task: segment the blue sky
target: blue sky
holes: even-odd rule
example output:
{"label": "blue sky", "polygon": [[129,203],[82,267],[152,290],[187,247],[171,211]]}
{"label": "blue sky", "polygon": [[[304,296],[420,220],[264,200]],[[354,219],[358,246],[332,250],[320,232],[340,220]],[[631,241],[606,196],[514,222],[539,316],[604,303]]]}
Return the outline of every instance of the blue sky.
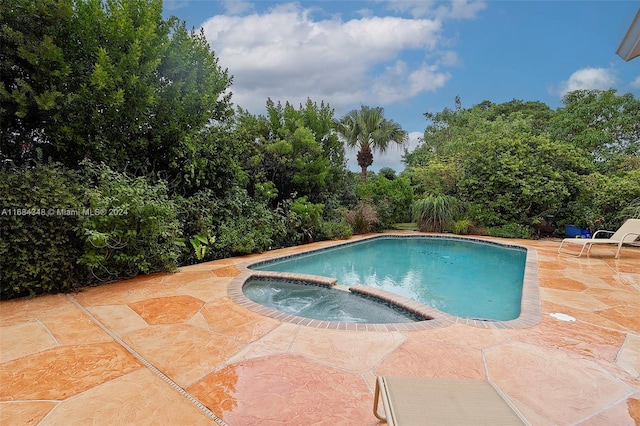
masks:
{"label": "blue sky", "polygon": [[[427,123],[423,114],[454,106],[454,96],[460,96],[464,108],[486,100],[498,103],[515,99],[544,102],[554,109],[560,107],[563,94],[574,89],[614,89],[640,97],[640,58],[626,63],[615,52],[639,7],[638,1],[455,1],[403,0],[341,1],[335,0],[290,2],[259,1],[164,0],[164,16],[176,15],[191,28],[202,29],[221,63],[234,77],[232,102],[256,114],[263,114],[266,99],[288,101],[296,105],[308,99],[328,102],[339,117],[360,105],[379,106],[385,108],[385,116],[398,122],[411,134],[408,149],[415,147]],[[374,155],[373,171],[388,166],[400,171],[402,150],[391,150],[383,155]],[[355,171],[355,153],[349,152],[349,167]]]}

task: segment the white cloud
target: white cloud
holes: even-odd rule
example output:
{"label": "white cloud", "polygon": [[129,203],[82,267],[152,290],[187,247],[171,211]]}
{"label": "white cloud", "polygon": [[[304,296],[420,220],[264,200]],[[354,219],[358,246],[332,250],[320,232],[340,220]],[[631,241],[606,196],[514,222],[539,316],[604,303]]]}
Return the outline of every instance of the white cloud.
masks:
{"label": "white cloud", "polygon": [[245,1],[237,0],[223,0],[222,2],[227,14],[233,15],[237,15],[245,13],[254,10],[253,4]]}
{"label": "white cloud", "polygon": [[[344,21],[337,17],[318,21],[311,19],[312,10],[302,8],[299,4],[287,3],[278,6],[262,14],[255,13],[244,16],[217,15],[203,23],[204,31],[222,66],[228,68],[234,79],[232,88],[234,103],[254,112],[263,111],[267,97],[277,100],[287,100],[295,104],[306,101],[307,96],[317,101],[327,100],[336,111],[364,104],[383,105],[413,97],[423,92],[436,90],[444,85],[451,76],[439,67],[455,58],[455,54],[448,53],[443,56],[437,51],[441,33],[441,23],[437,20],[370,16]],[[403,53],[410,50],[418,55],[418,61],[408,63],[400,59]],[[432,65],[423,61],[427,53],[444,59]]]}
{"label": "white cloud", "polygon": [[453,0],[447,3],[431,0],[388,0],[388,8],[393,11],[410,14],[415,18],[419,18],[428,17],[440,19],[470,19],[475,18],[480,11],[486,8],[486,3],[483,1]]}
{"label": "white cloud", "polygon": [[633,88],[640,89],[640,75],[634,79],[630,84],[631,87]]}
{"label": "white cloud", "polygon": [[381,103],[394,103],[404,99],[413,97],[425,91],[434,91],[438,88],[443,86],[451,77],[448,73],[439,72],[436,66],[431,66],[424,63],[417,69],[410,70],[405,62],[401,61],[397,61],[394,65],[386,68],[386,72],[376,79],[372,87],[372,91]]}
{"label": "white cloud", "polygon": [[437,63],[444,66],[456,66],[460,64],[460,61],[457,53],[453,51],[442,51],[440,54],[440,58]]}
{"label": "white cloud", "polygon": [[480,11],[486,9],[486,3],[482,1],[454,0],[453,0],[451,9],[447,16],[447,17],[455,19],[471,19],[475,18]]}
{"label": "white cloud", "polygon": [[573,73],[567,81],[561,83],[559,93],[562,96],[566,95],[568,92],[576,90],[606,90],[610,88],[615,84],[616,80],[612,72],[609,70],[602,68],[583,68]]}

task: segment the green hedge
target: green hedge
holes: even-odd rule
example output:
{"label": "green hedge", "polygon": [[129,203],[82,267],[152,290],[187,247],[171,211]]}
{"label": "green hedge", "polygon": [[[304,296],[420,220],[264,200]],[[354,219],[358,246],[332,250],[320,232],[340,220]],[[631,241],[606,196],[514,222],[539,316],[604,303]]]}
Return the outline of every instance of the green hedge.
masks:
{"label": "green hedge", "polygon": [[0,297],[4,299],[36,294],[69,291],[81,285],[86,277],[86,270],[76,262],[82,251],[82,241],[75,235],[83,202],[82,191],[77,174],[71,171],[67,171],[56,165],[48,165],[16,170],[0,170],[0,194],[3,194],[0,209]]}
{"label": "green hedge", "polygon": [[175,203],[169,199],[166,182],[159,180],[151,182],[144,177],[134,177],[115,171],[104,165],[97,165],[85,164],[84,172],[88,207],[87,212],[79,217],[78,233],[84,242],[84,250],[78,261],[91,271],[93,281],[108,282],[131,277],[144,273],[176,270],[184,245],[180,223],[177,218]]}

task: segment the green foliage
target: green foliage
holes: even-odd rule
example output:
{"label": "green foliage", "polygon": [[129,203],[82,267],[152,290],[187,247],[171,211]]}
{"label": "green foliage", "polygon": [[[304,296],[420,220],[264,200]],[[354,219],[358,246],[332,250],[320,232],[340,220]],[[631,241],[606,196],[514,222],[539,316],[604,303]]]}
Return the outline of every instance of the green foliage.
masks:
{"label": "green foliage", "polygon": [[403,171],[402,176],[408,178],[415,195],[436,195],[440,194],[455,195],[457,191],[457,184],[462,176],[462,169],[461,165],[455,162],[443,162],[434,160],[421,167],[408,167]]}
{"label": "green foliage", "polygon": [[290,210],[297,216],[299,224],[300,231],[304,239],[308,242],[313,241],[314,237],[318,232],[320,227],[322,217],[321,216],[322,211],[324,208],[324,204],[315,204],[308,202],[306,197],[300,197],[293,202],[290,206]]}
{"label": "green foliage", "polygon": [[559,208],[570,194],[567,184],[560,170],[556,169],[546,158],[555,158],[558,154],[557,146],[545,137],[529,135],[521,129],[515,128],[519,123],[506,124],[496,120],[497,129],[493,124],[481,133],[476,134],[476,138],[464,162],[464,174],[458,184],[463,196],[477,207],[478,221],[483,224],[491,226],[509,222],[526,223],[527,219]]}
{"label": "green foliage", "polygon": [[0,3],[0,99],[0,127],[2,134],[0,141],[0,161],[12,160],[14,164],[19,165],[34,157],[37,144],[48,141],[48,136],[43,130],[55,124],[66,101],[67,91],[67,80],[72,67],[64,55],[64,40],[68,38],[68,29],[66,24],[73,15],[72,0],[12,0]]}
{"label": "green foliage", "polygon": [[403,175],[410,179],[416,194],[449,195],[456,197],[468,206],[467,216],[476,223],[486,226],[498,226],[508,223],[529,223],[533,218],[547,213],[558,214],[575,196],[581,177],[591,172],[593,167],[585,151],[570,144],[554,140],[548,135],[549,122],[555,115],[544,104],[515,101],[497,105],[487,101],[466,110],[458,104],[455,111],[447,109],[437,114],[425,114],[433,122],[425,131],[425,141],[414,153],[405,155],[405,162],[409,166]]}
{"label": "green foliage", "polygon": [[474,225],[470,219],[464,218],[466,219],[461,219],[453,221],[451,225],[451,231],[456,234],[465,235],[469,234]]}
{"label": "green foliage", "polygon": [[0,115],[2,126],[10,129],[2,139],[1,154],[17,163],[35,157],[35,148],[42,148],[45,156],[75,169],[83,158],[106,163],[119,172],[127,169],[142,175],[148,170],[170,172],[170,178],[198,187],[203,177],[198,159],[201,141],[200,132],[213,121],[225,121],[231,112],[227,90],[231,81],[226,71],[220,67],[203,34],[190,32],[174,18],[162,20],[162,0],[120,0],[42,1],[17,0],[0,5],[3,21],[2,29],[3,53],[0,96],[3,106]]}
{"label": "green foliage", "polygon": [[258,201],[249,197],[246,191],[238,188],[231,188],[224,198],[218,200],[214,211],[215,219],[213,228],[216,240],[213,245],[217,257],[226,257],[232,255],[254,253],[297,243],[300,237],[297,231],[297,219],[286,206],[280,207],[272,210],[263,202]]}
{"label": "green foliage", "polygon": [[142,177],[131,177],[123,173],[117,172],[104,165],[95,165],[85,162],[85,173],[90,181],[95,182],[95,187],[89,187],[86,191],[90,213],[79,216],[78,232],[85,244],[85,251],[77,262],[88,267],[97,281],[102,282],[132,277],[140,273],[146,273],[175,270],[184,245],[174,202],[169,199],[166,183],[160,180],[152,184]]}
{"label": "green foliage", "polygon": [[343,239],[347,239],[351,237],[353,233],[353,229],[346,220],[344,217],[342,220],[336,220],[324,221],[320,223],[319,228],[319,235],[321,238],[333,240]]}
{"label": "green foliage", "polygon": [[379,170],[379,175],[384,177],[389,180],[393,180],[397,178],[396,171],[393,169],[389,167],[384,167]]}
{"label": "green foliage", "polygon": [[582,177],[578,186],[578,196],[563,209],[561,213],[565,224],[572,224],[584,228],[594,229],[596,219],[603,218],[608,229],[616,229],[628,218],[633,216],[633,206],[640,196],[640,169],[632,171],[624,172],[614,175],[606,175],[599,173],[593,173]]}
{"label": "green foliage", "polygon": [[344,147],[332,130],[333,120],[333,110],[323,103],[319,105],[309,100],[297,109],[287,102],[284,106],[267,99],[267,116],[254,116],[241,109],[236,119],[235,138],[246,148],[243,167],[250,179],[249,188],[250,193],[264,194],[264,184],[273,185],[268,192],[276,196],[269,198],[273,206],[288,199],[305,196],[310,202],[326,204],[327,200],[343,190],[346,177],[344,162]]}
{"label": "green foliage", "polygon": [[614,89],[604,91],[596,90],[579,90],[568,93],[563,100],[565,106],[559,109],[556,115],[551,122],[551,133],[556,139],[568,142],[588,152],[595,164],[599,166],[602,172],[607,168],[611,161],[619,162],[623,158],[640,158],[640,99],[635,98],[632,94],[618,95]]}
{"label": "green foliage", "polygon": [[75,263],[81,252],[82,244],[75,232],[79,220],[78,212],[84,205],[81,188],[78,177],[74,172],[64,170],[58,165],[39,165],[32,168],[0,170],[0,192],[3,196],[0,202],[0,281],[0,298],[3,299],[36,294],[69,291],[81,285],[85,276],[83,268]]}
{"label": "green foliage", "polygon": [[439,196],[430,196],[415,201],[412,206],[412,219],[418,224],[418,228],[421,232],[442,232],[448,229],[460,212],[460,205],[457,199],[451,196],[443,195]]}
{"label": "green foliage", "polygon": [[[215,258],[216,253],[211,246],[215,239],[214,229],[217,224],[216,215],[218,203],[213,191],[209,189],[204,189],[188,197],[175,196],[174,200],[176,207],[177,217],[180,222],[183,235],[188,238],[194,250],[185,247],[179,262],[181,264],[192,264],[198,261],[211,260]],[[206,244],[196,236],[200,236],[207,240]],[[194,237],[197,241],[194,246]]]}
{"label": "green foliage", "polygon": [[196,257],[200,261],[204,259],[208,249],[209,245],[215,243],[215,236],[208,234],[197,234],[188,240],[192,246]]}
{"label": "green foliage", "polygon": [[375,206],[377,220],[382,228],[390,228],[394,223],[401,222],[406,222],[409,218],[411,211],[411,205],[413,201],[413,192],[407,179],[401,177],[391,180],[382,175],[380,175],[363,182],[361,181],[356,188],[356,193],[360,199]]}
{"label": "green foliage", "polygon": [[621,215],[625,220],[631,218],[640,218],[640,197],[633,200],[625,207],[621,210]]}
{"label": "green foliage", "polygon": [[532,239],[533,231],[530,227],[516,223],[508,223],[498,227],[491,227],[486,230],[490,236],[506,238]]}
{"label": "green foliage", "polygon": [[241,169],[240,158],[243,148],[242,144],[234,139],[230,126],[217,125],[208,127],[199,133],[183,140],[189,142],[180,148],[180,153],[176,152],[175,160],[164,173],[171,178],[171,190],[185,195],[192,194],[200,190],[210,189],[218,196],[223,196],[227,188],[237,184],[246,185],[247,179],[246,172]]}

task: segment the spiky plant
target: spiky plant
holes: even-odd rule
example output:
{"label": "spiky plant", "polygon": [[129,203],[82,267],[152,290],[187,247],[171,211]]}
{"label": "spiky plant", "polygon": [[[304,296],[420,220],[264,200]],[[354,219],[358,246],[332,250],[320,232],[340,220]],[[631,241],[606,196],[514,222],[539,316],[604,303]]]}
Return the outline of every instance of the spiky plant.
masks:
{"label": "spiky plant", "polygon": [[418,229],[422,232],[441,232],[447,229],[450,224],[454,221],[459,212],[460,206],[458,200],[454,197],[446,195],[440,195],[434,196],[432,195],[414,202],[412,206],[412,219],[418,224]]}

